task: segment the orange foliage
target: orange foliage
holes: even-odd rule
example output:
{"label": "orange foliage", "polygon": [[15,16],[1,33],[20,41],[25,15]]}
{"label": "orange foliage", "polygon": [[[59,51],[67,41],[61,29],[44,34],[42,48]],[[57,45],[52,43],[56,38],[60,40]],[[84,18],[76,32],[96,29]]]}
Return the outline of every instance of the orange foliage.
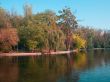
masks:
{"label": "orange foliage", "polygon": [[17,45],[17,43],[19,40],[17,34],[17,32],[15,28],[4,28],[0,29],[0,42],[6,42],[13,46],[16,45]]}

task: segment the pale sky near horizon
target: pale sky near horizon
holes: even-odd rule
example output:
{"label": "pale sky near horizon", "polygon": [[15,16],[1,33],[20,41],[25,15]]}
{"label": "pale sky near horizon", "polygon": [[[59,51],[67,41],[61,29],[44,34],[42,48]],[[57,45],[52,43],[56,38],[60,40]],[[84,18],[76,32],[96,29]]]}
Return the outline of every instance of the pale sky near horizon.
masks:
{"label": "pale sky near horizon", "polygon": [[13,9],[17,11],[17,13],[21,14],[22,16],[23,12],[23,5],[26,3],[28,3],[32,5],[33,9],[33,13],[41,12],[47,10],[45,9],[49,9],[55,11],[57,14],[59,10],[60,10],[66,6],[71,8],[72,12],[75,12],[75,16],[77,17],[77,20],[82,20],[78,23],[81,25],[86,26],[90,26],[95,28],[98,29],[110,30],[110,0],[0,0],[0,6],[7,10],[7,11],[11,11]]}

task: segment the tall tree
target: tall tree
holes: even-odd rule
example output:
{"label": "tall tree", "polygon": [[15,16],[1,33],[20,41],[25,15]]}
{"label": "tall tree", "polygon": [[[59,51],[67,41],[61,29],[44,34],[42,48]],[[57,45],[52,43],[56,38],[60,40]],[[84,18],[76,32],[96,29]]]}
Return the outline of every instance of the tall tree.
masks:
{"label": "tall tree", "polygon": [[78,24],[76,18],[71,11],[70,8],[64,8],[63,10],[59,11],[60,15],[59,14],[59,19],[58,23],[66,36],[66,38],[65,42],[67,50],[71,49],[70,48],[72,38],[72,34],[73,30],[75,30],[77,28]]}

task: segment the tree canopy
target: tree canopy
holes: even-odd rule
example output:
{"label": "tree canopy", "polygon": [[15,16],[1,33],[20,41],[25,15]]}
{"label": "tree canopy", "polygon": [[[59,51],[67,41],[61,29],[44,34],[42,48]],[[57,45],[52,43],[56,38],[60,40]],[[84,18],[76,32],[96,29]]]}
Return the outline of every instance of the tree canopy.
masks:
{"label": "tree canopy", "polygon": [[110,32],[99,30],[91,29],[90,27],[86,27],[79,25],[76,16],[72,12],[70,8],[64,8],[58,12],[60,14],[56,14],[54,11],[48,10],[34,14],[32,12],[32,8],[31,6],[26,4],[24,7],[24,16],[17,15],[16,13],[7,12],[6,10],[0,7],[0,51],[6,52],[8,51],[15,50],[26,51],[31,51],[31,52],[35,51],[39,52],[40,51],[48,51],[55,50],[53,51],[60,50],[67,50],[74,49],[79,48],[77,49],[84,48],[110,48]]}

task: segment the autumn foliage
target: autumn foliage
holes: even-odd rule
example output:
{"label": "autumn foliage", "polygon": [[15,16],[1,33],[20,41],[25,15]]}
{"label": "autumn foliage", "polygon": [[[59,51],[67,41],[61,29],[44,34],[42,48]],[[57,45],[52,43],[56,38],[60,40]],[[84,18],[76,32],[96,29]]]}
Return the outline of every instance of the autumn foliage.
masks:
{"label": "autumn foliage", "polygon": [[0,8],[0,52],[8,52],[14,50],[14,51],[18,50],[19,51],[33,52],[50,51],[65,50],[69,50],[85,48],[87,49],[92,48],[110,48],[110,32],[106,32],[99,30],[91,29],[88,27],[81,26],[79,25],[77,20],[73,13],[72,13],[70,8],[66,8],[66,7],[58,12],[60,14],[57,14],[53,11],[49,10],[42,12],[34,14],[32,12],[32,7],[28,5],[24,6],[24,15],[22,16],[10,12],[10,13],[6,11],[2,8]]}
{"label": "autumn foliage", "polygon": [[13,28],[7,14],[2,8],[0,11],[0,51],[9,51],[13,48],[11,47],[16,45],[17,45],[17,44],[19,40],[16,28]]}

